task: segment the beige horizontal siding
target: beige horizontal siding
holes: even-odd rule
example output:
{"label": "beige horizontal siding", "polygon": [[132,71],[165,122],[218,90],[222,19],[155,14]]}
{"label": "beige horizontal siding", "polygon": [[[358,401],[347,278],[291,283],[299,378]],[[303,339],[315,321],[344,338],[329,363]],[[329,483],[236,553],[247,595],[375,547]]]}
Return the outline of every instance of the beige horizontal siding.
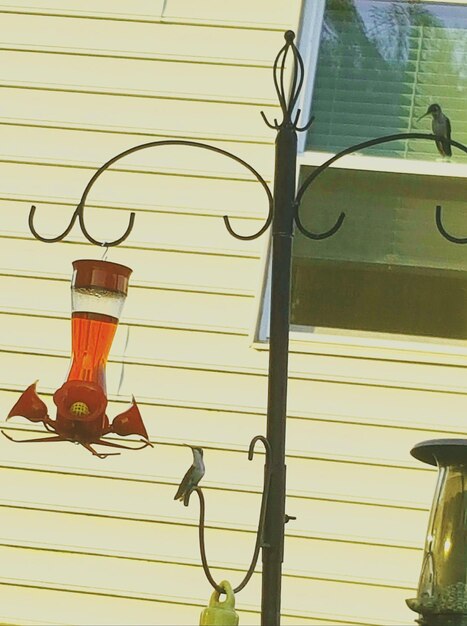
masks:
{"label": "beige horizontal siding", "polygon": [[[32,86],[58,86],[76,91],[96,91],[102,93],[116,93],[122,92],[127,95],[161,97],[172,97],[200,99],[235,102],[249,102],[262,105],[275,105],[274,89],[271,83],[271,70],[267,67],[221,65],[150,60],[98,57],[92,59],[93,72],[89,72],[89,58],[85,55],[66,55],[66,54],[2,50],[2,58],[5,66],[2,72],[1,84],[5,86],[13,85]],[[31,74],[31,64],[36,69],[32,78]]]}
{"label": "beige horizontal siding", "polygon": [[[184,603],[203,605],[201,598],[208,592],[207,584],[200,575],[195,576],[200,567],[180,566],[176,563],[139,561],[127,559],[73,553],[73,570],[69,568],[70,555],[54,550],[5,547],[0,546],[0,554],[3,560],[11,563],[11,579],[17,584],[33,585],[39,581],[44,582],[47,587],[97,593],[119,597],[127,597],[159,601],[179,596],[181,588],[186,589]],[[349,583],[341,583],[339,594],[343,601],[341,610],[337,613],[340,618],[354,619],[363,600],[367,595],[365,620],[377,621],[380,609],[395,603],[403,605],[404,599],[413,590],[372,587],[369,595],[365,586]],[[287,613],[287,602],[298,612],[309,613],[311,617],[316,617],[325,610],[334,592],[335,582],[300,577],[284,576],[284,612]],[[260,576],[256,573],[242,595],[242,599],[238,603],[238,609],[250,608],[260,591]],[[403,623],[405,612],[403,608],[390,623]],[[313,598],[314,608],[309,612],[309,598]],[[213,573],[217,578],[221,572],[213,567]],[[66,574],[67,584],[62,583]],[[83,579],[88,583],[83,585]]]}
{"label": "beige horizontal siding", "polygon": [[124,0],[118,0],[110,5],[106,0],[99,0],[96,2],[93,0],[47,0],[44,2],[41,0],[15,0],[15,2],[4,2],[0,5],[1,9],[6,11],[31,12],[35,11],[46,14],[51,11],[56,10],[64,14],[68,12],[73,15],[78,13],[90,17],[120,18],[143,17],[157,19],[161,16],[164,3],[163,0],[134,0],[130,5]]}
{"label": "beige horizontal siding", "polygon": [[[297,332],[297,327],[292,327],[291,351],[302,354],[329,355],[347,358],[360,358],[377,362],[382,361],[393,361],[428,365],[463,366],[467,365],[467,355],[462,342],[424,338],[420,341],[418,337],[402,336],[396,336],[394,340],[387,337],[381,337],[377,339],[350,334],[326,337],[324,334],[310,341],[310,334],[301,334],[304,332]],[[266,348],[262,342],[254,345],[259,349]]]}
{"label": "beige horizontal siding", "polygon": [[[420,506],[430,500],[433,487],[433,471],[424,469],[395,467],[390,465],[364,464],[359,460],[345,457],[329,460],[310,453],[301,457],[288,455],[288,486],[291,494],[306,496],[310,493],[357,500],[368,503],[405,506],[414,505]],[[33,461],[43,467],[57,468],[71,466],[77,469],[80,465],[91,463],[99,473],[117,472],[127,474],[137,479],[154,480],[155,476],[166,476],[167,480],[175,481],[180,471],[173,458],[173,452],[170,446],[161,446],[156,455],[152,450],[141,451],[137,454],[131,454],[131,467],[129,467],[128,453],[107,459],[105,464],[100,463],[100,459],[89,458],[88,453],[80,448],[61,442],[53,443],[54,453],[52,458],[49,444],[13,445],[2,437],[1,445],[3,462],[22,467]],[[259,468],[255,474],[254,463],[248,463],[243,455],[237,463],[239,452],[228,448],[225,443],[220,447],[207,444],[209,451],[209,465],[205,481],[213,480],[216,485],[228,485],[241,489],[252,489],[261,475]],[[156,442],[157,422],[163,418],[163,411],[159,411],[155,421],[146,418],[148,429]],[[17,433],[17,438],[28,439],[28,433]],[[177,445],[183,445],[184,441],[180,438]],[[233,462],[233,468],[228,465]],[[185,462],[188,467],[188,458]]]}
{"label": "beige horizontal siding", "polygon": [[[138,479],[127,474],[119,474],[94,461],[84,450],[80,450],[73,456],[82,464],[74,463],[71,467],[40,464],[35,472],[30,472],[26,463],[22,469],[13,459],[2,465],[2,506],[30,509],[47,510],[100,517],[164,523],[170,522],[193,526],[197,518],[197,504],[186,508],[173,501],[179,476]],[[298,519],[288,524],[287,535],[293,537],[391,547],[408,550],[420,548],[423,542],[419,526],[425,527],[427,522],[427,505],[417,507],[413,502],[397,506],[389,504],[369,504],[343,494],[334,496],[310,492],[299,494],[289,493],[287,510]],[[242,489],[232,481],[236,469],[247,464],[246,452],[238,456],[228,483],[222,484],[209,481],[205,487],[207,503],[207,529],[228,529],[251,532],[257,525],[261,475],[260,463],[250,467],[251,478],[257,477],[257,486]],[[187,448],[173,446],[169,453],[176,457],[177,471],[183,471],[187,463]],[[17,444],[16,448],[29,449],[29,455],[40,454],[40,444]],[[74,450],[71,444],[61,443],[56,445],[69,452]],[[211,552],[210,558],[221,560],[223,555]],[[144,452],[146,458],[152,459],[161,446],[152,454]],[[126,453],[133,460],[136,455]]]}
{"label": "beige horizontal siding", "polygon": [[[267,352],[254,350],[246,350],[249,346],[248,338],[235,335],[208,333],[192,333],[191,329],[171,331],[157,327],[157,318],[150,327],[143,325],[125,315],[118,330],[112,348],[111,361],[145,365],[164,364],[185,367],[219,369],[256,374],[267,374]],[[446,367],[433,365],[422,367],[414,363],[334,357],[330,355],[306,355],[291,353],[290,374],[291,379],[328,381],[386,388],[399,388],[411,391],[430,390],[462,397],[466,395],[464,369],[459,366]],[[0,346],[15,346],[20,350],[33,349],[40,352],[54,351],[62,356],[68,356],[71,337],[71,327],[66,301],[61,303],[61,320],[37,317],[31,320],[26,311],[24,315],[0,314]],[[132,300],[141,305],[152,300],[157,308],[160,298],[160,289],[141,289],[133,287],[131,291]],[[249,297],[223,296],[223,300],[231,303],[245,299],[248,303]],[[62,288],[61,293],[68,293],[68,282],[65,278],[60,281]],[[51,300],[49,311],[58,314]],[[26,285],[31,284],[32,280],[26,280]]]}
{"label": "beige horizontal siding", "polygon": [[[84,221],[89,233],[93,229],[92,235],[100,238],[104,245],[112,240],[110,231],[120,226],[119,236],[125,231],[129,223],[132,212],[141,216],[134,224],[132,232],[140,240],[125,244],[125,248],[158,251],[171,251],[186,253],[214,254],[220,256],[232,256],[257,259],[260,255],[260,244],[249,242],[241,246],[238,239],[230,236],[220,215],[199,214],[180,207],[171,213],[170,209],[162,208],[157,214],[147,215],[150,211],[133,207],[94,207],[86,206]],[[25,232],[24,220],[27,224],[31,208],[35,206],[34,226],[41,236],[50,238],[61,234],[69,224],[78,204],[50,202],[32,204],[26,200],[16,200],[10,203],[6,198],[5,202],[10,210],[15,203],[19,210],[9,223],[10,229],[5,231],[4,237],[34,240],[31,231]],[[242,236],[254,234],[262,227],[265,220],[258,219],[227,216],[233,229]],[[67,237],[65,243],[83,243],[83,237],[77,225]],[[169,237],[170,226],[180,233],[179,242]],[[189,226],[197,222],[202,228],[198,231],[189,230]],[[157,228],[156,232],[148,230],[150,226]],[[8,214],[3,221],[8,224]],[[21,230],[13,230],[17,224]],[[57,233],[59,225],[62,230]]]}
{"label": "beige horizontal siding", "polygon": [[[199,606],[169,598],[159,601],[125,599],[109,594],[88,593],[63,590],[58,587],[37,591],[33,584],[21,586],[12,582],[5,582],[2,587],[4,602],[3,614],[16,616],[20,614],[27,617],[20,620],[8,617],[8,624],[18,624],[22,626],[32,624],[74,624],[81,626],[81,616],[87,623],[106,625],[109,611],[115,611],[114,625],[123,626],[136,620],[138,624],[154,625],[154,617],[162,619],[164,624],[177,626],[181,623],[191,623],[193,619],[197,619],[206,602]],[[286,612],[284,617],[289,625],[326,624],[344,626],[379,626],[379,623],[372,621],[356,621],[321,613],[314,617],[298,616],[292,612]],[[260,623],[260,615],[252,611],[240,611],[242,622],[253,626]],[[42,610],[47,607],[52,619],[40,622],[34,619],[39,606]],[[19,601],[27,593],[33,606]],[[387,625],[400,624],[400,622],[386,621]],[[174,622],[174,614],[179,615]]]}
{"label": "beige horizontal siding", "polygon": [[[164,522],[92,517],[85,514],[65,513],[10,507],[1,510],[6,528],[2,535],[0,544],[5,547],[26,548],[29,544],[36,549],[125,559],[131,561],[159,562],[200,567],[195,524],[178,525],[176,538],[173,526]],[[353,544],[349,542],[332,542],[287,535],[287,566],[285,572],[288,576],[330,579],[354,580],[374,585],[405,588],[411,589],[411,576],[416,574],[420,559],[420,550],[370,545]],[[254,545],[255,534],[231,527],[222,529],[209,527],[206,532],[211,566],[233,572],[227,575],[240,581],[242,570],[246,570],[248,557]],[[304,562],[311,562],[315,565],[311,568],[303,568]],[[122,537],[127,538],[122,546]]]}
{"label": "beige horizontal siding", "polygon": [[189,0],[167,0],[163,13],[164,19],[177,20],[192,20],[198,22],[204,22],[241,25],[243,23],[249,23],[279,28],[290,27],[289,25],[298,23],[300,7],[300,2],[289,3],[280,1],[257,0],[253,3],[244,0],[240,0],[234,4],[226,6],[220,4],[215,0],[201,0],[196,6]]}
{"label": "beige horizontal siding", "polygon": [[228,98],[218,102],[176,97],[133,96],[131,100],[126,95],[107,93],[98,89],[85,91],[55,85],[33,86],[29,84],[2,88],[3,103],[0,121],[36,124],[53,124],[60,126],[117,132],[142,132],[149,134],[169,133],[175,137],[206,137],[225,140],[260,141],[271,141],[271,130],[264,125],[259,114],[261,109],[274,116],[276,108],[228,102]]}
{"label": "beige horizontal siding", "polygon": [[123,0],[114,4],[109,8],[108,3],[101,1],[97,3],[87,0],[83,2],[76,0],[46,0],[18,0],[13,3],[2,3],[0,7],[5,11],[46,14],[56,14],[62,16],[81,16],[129,21],[163,21],[171,24],[175,22],[209,25],[221,24],[225,27],[265,29],[286,29],[297,24],[300,3],[285,3],[280,0],[269,2],[265,0],[257,0],[254,4],[241,0],[230,6],[219,5],[215,0],[201,0],[195,8],[189,0],[155,0],[137,0],[130,6]]}
{"label": "beige horizontal siding", "polygon": [[[280,32],[264,30],[227,29],[222,27],[210,27],[205,37],[199,25],[170,25],[154,22],[92,19],[92,13],[80,19],[74,12],[69,20],[64,13],[61,17],[44,14],[12,13],[3,13],[1,18],[4,29],[1,48],[32,50],[118,57],[175,60],[190,60],[197,63],[205,63],[241,65],[253,65],[271,68],[282,36]],[[65,13],[68,3],[60,2],[55,6]],[[20,9],[19,4],[15,3],[17,9],[27,11],[33,4],[28,2],[26,6]],[[101,5],[111,11],[116,6],[107,2]],[[127,11],[137,5],[123,2]],[[158,3],[150,1],[151,8],[155,9]],[[77,8],[83,7],[83,3],[75,2]],[[5,5],[0,6],[0,14]],[[94,10],[99,5],[93,4]]]}
{"label": "beige horizontal siding", "polygon": [[[144,211],[136,211],[137,217],[132,233],[131,247],[139,249],[192,252],[193,253],[256,258],[260,256],[261,243],[257,241],[245,243],[229,235],[220,216],[210,216],[183,214],[164,210],[159,213]],[[4,236],[17,239],[33,239],[27,227],[28,217],[31,206],[31,202],[16,202],[0,201],[0,222],[5,223]],[[41,203],[37,208],[34,223],[41,236],[50,237],[60,234],[58,225],[63,223],[63,230],[70,219],[76,206]],[[123,232],[128,222],[130,213],[129,209],[90,208],[86,213],[86,224],[91,232],[99,231],[104,239],[111,229],[117,230],[108,224],[116,218]],[[237,230],[246,233],[258,230],[262,225],[261,220],[249,220],[237,218],[232,222]],[[66,240],[75,243],[80,242],[79,229],[77,226]],[[162,269],[158,272],[154,271],[154,278],[164,278]],[[177,242],[174,242],[173,231],[178,233]],[[13,215],[9,218],[10,211]]]}
{"label": "beige horizontal siding", "polygon": [[[180,289],[170,289],[169,285],[154,288],[154,294],[157,294],[157,305],[152,310],[152,305],[148,305],[148,298],[152,292],[148,288],[131,287],[132,297],[127,302],[125,319],[134,323],[151,327],[186,328],[223,331],[227,333],[246,334],[248,320],[252,312],[252,297],[237,297],[214,292],[204,289],[201,293]],[[9,274],[3,273],[2,281],[5,290],[0,291],[0,302],[2,310],[20,314],[39,315],[54,318],[69,315],[70,300],[69,281],[48,279],[35,275],[33,271],[28,274],[19,274],[14,271]],[[82,254],[74,258],[83,258]],[[30,307],[34,301],[34,310]]]}
{"label": "beige horizontal siding", "polygon": [[[95,135],[88,131],[19,125],[3,125],[1,129],[2,134],[1,159],[22,163],[55,164],[82,167],[96,170],[108,159],[132,147],[152,141],[166,141],[172,138],[164,136],[121,134],[108,132]],[[254,180],[253,176],[244,168],[228,157],[201,149],[163,146],[139,151],[125,157],[111,168],[117,169],[144,170],[189,175],[197,174],[211,177]],[[268,180],[272,177],[273,157],[269,143],[261,143],[227,142],[215,141],[213,145],[247,160],[253,166]],[[262,205],[251,217],[262,214]],[[150,209],[157,210],[159,204],[155,204]]]}
{"label": "beige horizontal siding", "polygon": [[[266,240],[240,241],[229,237],[221,217],[228,214],[239,233],[249,234],[261,228],[269,210],[266,196],[252,175],[229,158],[200,149],[166,147],[138,152],[118,162],[94,186],[85,216],[91,234],[102,241],[120,236],[133,209],[137,216],[131,237],[107,258],[134,268],[127,303],[108,363],[109,419],[126,409],[134,393],[155,447],[101,460],[69,442],[15,444],[0,435],[0,622],[12,624],[194,624],[212,592],[201,569],[198,551],[196,496],[188,509],[172,498],[191,460],[187,442],[206,448],[207,553],[216,579],[229,578],[235,585],[249,564],[259,511],[264,458],[260,445],[252,463],[245,454],[251,437],[265,432],[267,350],[250,347]],[[19,440],[37,436],[46,430],[19,417],[3,420],[23,389],[38,378],[38,391],[54,416],[52,394],[65,380],[70,358],[70,273],[73,259],[101,257],[103,252],[86,244],[76,228],[65,243],[50,246],[33,240],[26,223],[31,203],[37,205],[36,224],[39,232],[52,237],[65,228],[88,180],[106,159],[139,143],[173,138],[208,142],[245,158],[271,183],[274,134],[260,119],[261,109],[271,118],[278,115],[270,68],[288,27],[297,30],[300,2],[185,0],[114,2],[71,0],[21,0],[1,3],[2,106],[0,112],[0,428]],[[436,472],[415,462],[407,452],[418,440],[463,434],[466,403],[465,355],[418,352],[410,348],[372,348],[291,342],[287,453],[288,481],[287,513],[298,518],[287,525],[282,622],[287,624],[404,625],[414,620],[403,599],[414,595]],[[260,573],[237,598],[242,624],[259,624]]]}
{"label": "beige horizontal siding", "polygon": [[[164,624],[176,626],[182,622],[189,624],[193,617],[199,614],[201,607],[189,601],[182,602],[172,598],[161,598],[160,601],[147,599],[123,598],[115,594],[104,594],[83,589],[63,588],[63,585],[43,585],[39,586],[32,581],[25,583],[5,578],[0,581],[2,602],[1,617],[9,624],[17,624],[22,626],[26,623],[39,624],[67,624],[80,626],[84,623],[106,626],[109,622],[109,615],[113,615],[111,622],[117,626],[125,626],[130,623],[152,626],[156,618]],[[248,613],[248,621],[255,620],[259,625],[259,619]],[[44,620],[38,621],[38,614],[42,615]]]}
{"label": "beige horizontal siding", "polygon": [[[424,379],[413,382],[403,377],[405,364],[392,363],[392,372],[401,376],[397,379],[385,377],[387,370],[383,367],[378,373],[378,364],[366,363],[372,370],[372,377],[365,386],[365,394],[372,394],[384,404],[385,399],[392,398],[386,409],[379,408],[367,417],[355,407],[352,411],[338,403],[333,414],[330,401],[320,414],[315,401],[312,412],[306,402],[290,405],[290,415],[306,419],[297,428],[303,430],[310,416],[322,422],[330,422],[329,428],[336,428],[339,421],[350,423],[357,445],[366,428],[371,421],[374,425],[399,427],[400,431],[382,430],[385,440],[394,436],[393,445],[387,449],[386,458],[393,458],[400,449],[399,459],[405,458],[410,434],[404,430],[463,432],[462,411],[466,401],[464,392],[453,386],[456,374],[462,383],[462,368],[451,368],[446,371],[439,367],[418,368],[419,373],[425,373]],[[242,357],[249,344],[247,337],[233,334],[223,335],[185,330],[140,326],[136,324],[118,329],[111,358],[112,371],[131,370],[138,379],[151,365],[172,370],[177,377],[177,368],[192,373],[208,371],[253,377],[259,380],[266,376],[266,354],[248,350],[247,358]],[[29,317],[25,311],[24,315],[3,315],[0,333],[0,345],[8,360],[11,353],[21,361],[22,352],[32,352],[38,356],[54,355],[59,362],[57,367],[65,369],[69,358],[70,326],[68,319]],[[297,363],[292,354],[291,384],[302,387],[305,392],[310,385],[317,386],[323,390],[322,396],[332,382],[331,376],[324,368],[327,359],[321,359],[323,366],[321,370],[305,369],[303,361]],[[360,393],[365,372],[358,377],[354,368],[365,365],[360,361],[342,360],[335,376],[342,394]],[[425,420],[421,421],[418,412],[422,397],[426,399]],[[447,401],[452,409],[457,405],[460,410],[447,413],[445,406]],[[329,451],[337,444],[329,435]],[[446,375],[445,381],[436,377],[438,372]],[[395,411],[394,404],[400,397],[400,407]],[[329,369],[333,367],[334,359],[330,358]],[[418,370],[412,364],[408,370]],[[342,395],[343,404],[347,398]],[[313,365],[311,357],[308,364]],[[158,299],[158,292],[153,296]]]}
{"label": "beige horizontal siding", "polygon": [[[149,401],[156,398],[187,403],[204,404],[208,398],[209,405],[220,409],[234,407],[246,410],[263,410],[265,403],[266,378],[263,372],[230,369],[226,367],[168,363],[155,361],[152,366],[128,362],[124,368],[123,384],[120,384],[122,368],[119,363],[111,362],[108,367],[108,387],[111,394],[119,388],[122,395],[129,397],[133,394],[138,397]],[[362,416],[384,424],[386,418],[393,424],[397,419],[414,424],[414,412],[423,413],[425,420],[431,419],[433,426],[440,423],[440,416],[447,414],[446,404],[449,400],[449,410],[453,416],[460,413],[465,406],[465,395],[440,392],[373,386],[364,387],[351,381],[340,383],[338,387],[330,381],[291,378],[290,383],[290,395],[289,410],[292,415],[306,414],[310,409],[309,398],[314,398],[313,410],[321,414],[348,415],[349,407],[355,407],[360,403],[362,392],[373,404],[354,411]],[[19,349],[0,352],[0,375],[4,383],[25,385],[39,376],[45,389],[54,389],[65,373],[68,359],[49,356],[50,352],[24,355]],[[417,420],[419,430],[421,422]]]}
{"label": "beige horizontal siding", "polygon": [[[164,318],[153,318],[151,325],[143,322],[140,318],[125,315],[113,343],[110,360],[118,364],[123,361],[135,365],[163,365],[196,369],[220,369],[233,372],[265,375],[267,370],[267,355],[264,351],[245,350],[249,345],[247,337],[230,334],[209,333],[193,333],[188,320],[186,330],[162,328]],[[365,360],[358,358],[339,358],[328,355],[305,355],[291,353],[290,376],[291,380],[328,382],[378,388],[384,393],[388,390],[407,390],[406,397],[418,396],[420,391],[431,391],[427,398],[457,398],[460,403],[465,402],[464,371],[462,367],[422,366],[408,362]],[[1,314],[0,345],[9,350],[25,351],[29,348],[40,354],[54,353],[58,356],[68,357],[71,338],[71,326],[67,309],[69,297],[69,284],[65,278],[48,283],[24,277],[25,297],[10,301],[15,314],[5,312]],[[30,317],[34,310],[28,311],[28,287],[35,284],[39,287],[49,287],[45,294],[43,314],[49,317]],[[135,305],[130,313],[137,310],[136,306],[152,300],[158,308],[163,294],[159,289],[132,287],[131,294]],[[414,416],[411,422],[406,414],[398,426],[414,427],[423,423]],[[218,298],[230,304],[244,301],[251,304],[250,299],[225,295]],[[459,428],[462,423],[446,422],[447,413],[437,426]],[[17,277],[4,276],[5,288],[13,284]],[[345,411],[341,413],[350,419],[353,414],[356,420],[359,412]],[[56,302],[50,286],[56,287]],[[191,298],[191,293],[185,293],[185,297]],[[24,315],[18,312],[24,307]],[[306,416],[310,411],[306,411],[301,415]],[[392,420],[386,425],[395,425]]]}
{"label": "beige horizontal siding", "polygon": [[[195,287],[220,293],[228,293],[242,295],[253,295],[258,280],[252,269],[258,265],[256,259],[223,257],[219,255],[214,263],[212,256],[181,251],[149,250],[136,251],[129,248],[122,249],[118,256],[119,262],[132,267],[137,263],[141,264],[139,278],[141,282],[154,285],[163,284],[194,289]],[[50,274],[59,266],[63,267],[68,274],[73,259],[89,257],[90,249],[83,246],[60,246],[61,260],[55,258],[51,255],[37,255],[39,242],[32,240],[22,240],[21,247],[24,256],[19,257],[15,253],[18,249],[18,240],[4,238],[0,252],[0,263],[7,271],[21,273],[26,271],[30,266],[30,260],[34,255],[38,256],[34,267],[39,274]],[[119,236],[126,227],[126,219],[117,231],[114,223],[115,232],[107,233],[107,238],[111,239]],[[154,274],[158,267],[163,269],[163,278],[161,269],[159,276]],[[103,233],[95,232],[94,237],[102,237]],[[183,256],[184,263],[179,262]],[[66,226],[66,221],[62,228]]]}
{"label": "beige horizontal siding", "polygon": [[[204,179],[193,175],[177,177],[171,174],[161,174],[157,172],[137,172],[108,170],[97,182],[89,197],[89,202],[117,202],[122,205],[141,204],[147,207],[154,203],[168,207],[174,204],[185,207],[214,210],[215,208],[224,214],[235,216],[238,207],[256,217],[263,214],[266,218],[268,206],[267,197],[260,185],[248,179],[239,181],[213,177]],[[79,167],[69,168],[58,165],[21,163],[16,163],[12,160],[4,160],[1,165],[6,177],[3,193],[13,195],[24,194],[26,179],[29,195],[37,198],[37,205],[44,198],[60,200],[71,198],[79,200],[86,184],[94,173],[95,168]],[[121,221],[120,227],[127,224],[128,218]],[[131,192],[131,183],[135,186],[133,198]],[[66,225],[70,219],[63,220]]]}

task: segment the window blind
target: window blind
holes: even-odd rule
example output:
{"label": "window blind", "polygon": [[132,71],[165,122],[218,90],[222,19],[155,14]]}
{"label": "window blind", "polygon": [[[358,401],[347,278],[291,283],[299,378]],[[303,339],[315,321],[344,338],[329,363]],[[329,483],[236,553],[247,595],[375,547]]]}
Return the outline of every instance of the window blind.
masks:
{"label": "window blind", "polygon": [[[388,134],[410,132],[431,132],[431,116],[416,122],[431,103],[438,103],[452,122],[452,138],[467,145],[467,109],[465,100],[467,92],[467,5],[455,5],[397,0],[327,0],[321,39],[312,103],[312,111],[316,118],[307,136],[306,150],[336,152],[367,139]],[[435,160],[440,157],[433,142],[413,140],[385,144],[366,150],[366,154],[404,158]],[[453,159],[457,161],[467,161],[467,155],[454,148]]]}

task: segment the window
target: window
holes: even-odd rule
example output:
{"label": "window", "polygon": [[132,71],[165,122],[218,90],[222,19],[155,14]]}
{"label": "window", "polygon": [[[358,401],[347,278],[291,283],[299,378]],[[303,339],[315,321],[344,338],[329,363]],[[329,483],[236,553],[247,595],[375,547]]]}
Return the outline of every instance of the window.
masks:
{"label": "window", "polygon": [[[413,131],[430,132],[429,116],[417,124],[417,118],[426,112],[428,104],[438,102],[453,121],[453,136],[464,143],[467,138],[467,117],[466,96],[467,74],[467,6],[446,3],[391,0],[328,0],[325,5],[318,59],[313,89],[312,109],[316,117],[314,124],[306,139],[306,150],[336,152],[372,137]],[[439,156],[429,141],[411,140],[378,145],[365,153],[398,158],[418,158],[434,160]],[[467,163],[467,155],[458,152],[457,160],[462,159]]]}
{"label": "window", "polygon": [[[303,224],[318,233],[331,227],[342,210],[347,214],[343,226],[330,240],[310,241],[296,231],[293,248],[291,324],[300,330],[337,329],[341,332],[380,333],[466,340],[467,334],[467,247],[447,242],[436,229],[434,215],[436,205],[442,204],[445,224],[454,235],[467,237],[466,197],[467,155],[455,149],[450,160],[440,157],[433,141],[412,140],[387,143],[342,159],[316,179],[304,196],[300,211]],[[431,132],[431,117],[416,122],[431,103],[438,103],[451,120],[453,138],[467,145],[467,4],[456,0],[442,2],[409,0],[321,0],[305,3],[313,15],[306,20],[300,42],[309,74],[305,103],[316,118],[302,145],[300,176],[302,180],[330,155],[366,139],[402,132]],[[313,50],[313,29],[320,33],[319,50]]]}
{"label": "window", "polygon": [[311,241],[296,232],[293,248],[291,323],[295,325],[439,337],[455,339],[467,338],[467,260],[465,247],[450,243],[442,238],[434,225],[434,209],[442,194],[446,220],[453,231],[466,233],[465,204],[466,179],[372,171],[331,169],[318,179],[302,205],[302,213],[313,215],[310,226],[318,233],[327,230],[343,209],[347,213],[344,223],[337,235],[322,241]]}

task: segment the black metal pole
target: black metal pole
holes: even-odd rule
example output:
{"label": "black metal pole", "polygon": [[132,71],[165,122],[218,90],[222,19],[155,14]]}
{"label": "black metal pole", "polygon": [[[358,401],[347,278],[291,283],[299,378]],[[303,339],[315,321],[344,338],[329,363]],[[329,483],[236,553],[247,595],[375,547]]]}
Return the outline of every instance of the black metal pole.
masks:
{"label": "black metal pole", "polygon": [[270,490],[266,512],[263,553],[261,626],[276,626],[280,624],[282,566],[284,550],[285,503],[286,483],[285,448],[288,360],[291,257],[296,175],[297,135],[294,126],[286,124],[280,128],[276,140],[274,198],[272,228],[272,254],[268,397],[267,422],[267,438],[271,446],[272,468]]}

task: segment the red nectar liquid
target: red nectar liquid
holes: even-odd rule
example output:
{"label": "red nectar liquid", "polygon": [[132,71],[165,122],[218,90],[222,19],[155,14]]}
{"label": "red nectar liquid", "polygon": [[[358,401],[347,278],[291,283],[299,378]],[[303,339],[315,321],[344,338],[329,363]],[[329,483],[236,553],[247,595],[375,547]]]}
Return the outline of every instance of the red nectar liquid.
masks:
{"label": "red nectar liquid", "polygon": [[72,316],[72,361],[67,380],[79,380],[93,382],[99,385],[106,393],[106,382],[105,367],[118,323],[118,319],[104,314],[81,312],[74,312]]}

